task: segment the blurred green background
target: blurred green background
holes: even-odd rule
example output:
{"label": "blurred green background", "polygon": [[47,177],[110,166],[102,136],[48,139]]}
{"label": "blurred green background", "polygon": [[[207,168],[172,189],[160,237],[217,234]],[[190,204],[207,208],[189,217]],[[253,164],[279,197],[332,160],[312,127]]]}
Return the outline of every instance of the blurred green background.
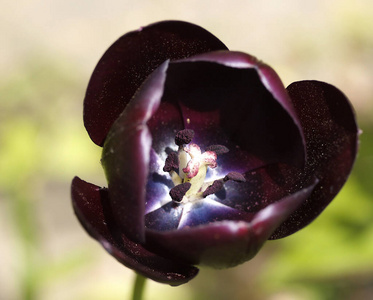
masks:
{"label": "blurred green background", "polygon": [[199,275],[188,284],[175,288],[151,282],[147,283],[145,299],[215,299],[321,300],[338,299],[373,299],[373,57],[373,1],[319,0],[310,1],[284,0],[253,1],[247,0],[215,1],[127,0],[89,1],[75,0],[13,1],[5,0],[0,11],[0,34],[2,42],[0,62],[0,300],[129,299],[135,274],[119,264],[85,233],[74,216],[70,201],[70,182],[75,175],[100,185],[106,185],[99,161],[100,149],[91,142],[82,124],[82,101],[90,75],[98,60],[109,45],[122,34],[153,22],[165,19],[181,19],[201,25],[216,35],[231,49],[251,53],[271,65],[278,73],[286,85],[301,79],[316,79],[328,82],[342,89],[355,107],[360,127],[363,131],[358,159],[350,179],[338,196],[319,218],[306,228],[286,239],[268,242],[256,258],[236,268],[218,271],[203,268]]}

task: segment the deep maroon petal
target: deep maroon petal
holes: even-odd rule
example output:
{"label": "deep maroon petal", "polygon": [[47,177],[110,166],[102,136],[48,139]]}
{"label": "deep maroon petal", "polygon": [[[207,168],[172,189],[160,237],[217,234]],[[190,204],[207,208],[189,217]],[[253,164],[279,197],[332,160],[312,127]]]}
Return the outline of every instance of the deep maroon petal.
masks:
{"label": "deep maroon petal", "polygon": [[110,198],[110,203],[116,223],[125,234],[134,241],[144,242],[144,221],[146,186],[149,170],[152,138],[146,123],[159,106],[160,101],[163,90],[165,75],[168,63],[166,62],[151,74],[144,83],[118,119],[113,125],[104,145],[102,157],[102,164],[107,178]]}
{"label": "deep maroon petal", "polygon": [[[220,192],[210,196],[214,200],[223,204],[241,211],[256,213],[267,206],[285,197],[289,194],[289,186],[287,185],[286,178],[282,177],[277,173],[273,177],[274,170],[278,169],[278,165],[269,165],[261,168],[249,171],[244,174],[245,178],[245,182],[236,182],[232,180],[225,182],[224,187],[224,193]],[[297,188],[303,188],[303,186]]]}
{"label": "deep maroon petal", "polygon": [[287,89],[299,117],[305,135],[307,150],[307,163],[303,173],[288,171],[286,182],[292,189],[311,176],[315,176],[319,179],[319,183],[308,200],[276,231],[272,238],[279,238],[287,236],[309,224],[314,218],[318,216],[336,195],[346,181],[356,157],[358,141],[358,131],[353,110],[347,98],[340,90],[329,84],[317,81],[302,81],[291,84]]}
{"label": "deep maroon petal", "polygon": [[205,265],[217,268],[232,267],[241,263],[254,256],[257,253],[251,253],[250,245],[252,234],[250,224],[243,222],[226,221],[222,222],[217,222],[208,226],[187,228],[170,232],[163,232],[147,230],[147,240],[150,245],[155,248],[152,250],[162,252],[170,257],[173,257],[184,260],[192,264]]}
{"label": "deep maroon petal", "polygon": [[177,230],[165,231],[147,230],[146,233],[147,246],[151,248],[154,252],[161,253],[186,261],[192,264],[207,265],[211,267],[220,268],[232,267],[253,258],[265,242],[279,225],[302,203],[308,198],[315,185],[315,180],[311,185],[275,203],[268,206],[255,215],[251,222],[239,221],[228,221],[216,222],[206,225],[191,227],[187,227]]}
{"label": "deep maroon petal", "polygon": [[88,234],[98,241],[109,253],[121,263],[147,277],[159,282],[166,283],[173,285],[179,285],[187,282],[199,273],[197,268],[166,259],[148,251],[141,245],[133,242],[126,237],[115,230],[115,225],[108,209],[108,195],[107,190],[86,182],[76,177],[73,179],[71,191],[74,211],[82,225],[87,230]]}
{"label": "deep maroon petal", "polygon": [[[298,149],[293,150],[293,159],[290,163],[300,166],[304,163],[305,155],[304,157],[304,139],[299,120],[296,113],[290,98],[286,92],[283,83],[275,71],[270,67],[255,57],[245,53],[234,51],[216,51],[208,53],[202,53],[179,61],[182,62],[208,62],[217,63],[229,67],[240,69],[254,68],[258,74],[261,82],[265,87],[273,96],[276,101],[280,104],[291,117],[292,120],[298,128],[298,135],[297,139],[301,138],[303,143],[297,143]],[[295,138],[292,136],[287,140],[283,140],[281,144],[286,144],[290,140]],[[246,89],[252,89],[255,85],[246,85]],[[255,100],[260,101],[260,97]],[[278,119],[277,124],[281,123]]]}
{"label": "deep maroon petal", "polygon": [[[195,131],[195,136],[193,141],[204,149],[211,145],[217,144],[226,146],[230,152],[218,158],[225,162],[221,166],[231,168],[227,173],[231,171],[245,172],[250,169],[256,168],[265,164],[281,162],[302,166],[305,158],[305,151],[302,133],[292,107],[286,91],[278,77],[266,75],[265,69],[271,70],[263,64],[254,65],[246,61],[253,58],[246,54],[224,51],[205,54],[171,63],[167,73],[164,96],[161,101],[177,103],[180,107],[185,127]],[[238,68],[232,66],[225,61],[236,60],[239,56],[241,60]],[[225,58],[224,62],[221,57]]]}
{"label": "deep maroon petal", "polygon": [[135,92],[148,75],[167,59],[179,59],[210,51],[227,49],[225,45],[213,35],[204,29],[196,25],[180,21],[165,21],[150,25],[128,33],[118,39],[105,53],[94,70],[87,89],[84,105],[84,124],[92,140],[98,145],[102,145],[112,125],[123,110]]}

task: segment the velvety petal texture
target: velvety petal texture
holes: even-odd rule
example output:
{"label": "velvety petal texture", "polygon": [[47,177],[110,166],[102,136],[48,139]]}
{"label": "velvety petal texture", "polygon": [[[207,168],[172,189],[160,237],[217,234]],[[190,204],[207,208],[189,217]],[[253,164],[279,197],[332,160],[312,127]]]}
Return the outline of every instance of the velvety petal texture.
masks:
{"label": "velvety petal texture", "polygon": [[102,145],[112,125],[121,113],[136,91],[149,74],[167,59],[179,59],[210,51],[227,49],[225,45],[213,35],[201,27],[190,23],[179,21],[165,21],[152,24],[126,34],[119,38],[105,53],[95,68],[89,83],[84,101],[84,124],[92,140],[98,145]]}
{"label": "velvety petal texture", "polygon": [[153,24],[123,36],[109,48],[98,64],[90,80],[84,102],[84,123],[92,140],[103,147],[101,162],[108,182],[108,188],[101,188],[75,177],[72,184],[72,195],[74,211],[86,231],[121,263],[154,280],[175,285],[185,283],[196,275],[199,270],[194,265],[204,265],[216,268],[232,267],[253,258],[267,240],[281,238],[300,230],[320,214],[340,190],[350,173],[357,153],[358,131],[353,110],[346,96],[334,86],[318,81],[302,81],[293,83],[286,89],[273,69],[252,56],[241,52],[228,51],[222,42],[201,27],[181,21],[166,21]]}
{"label": "velvety petal texture", "polygon": [[307,163],[302,172],[297,172],[284,168],[285,179],[289,187],[296,186],[296,182],[302,182],[312,176],[316,176],[320,181],[311,196],[276,232],[272,238],[279,238],[294,233],[308,224],[321,213],[340,190],[347,179],[350,173],[356,157],[358,148],[358,130],[353,109],[345,95],[332,85],[318,81],[299,81],[291,84],[287,89],[299,117],[306,138],[307,156]]}

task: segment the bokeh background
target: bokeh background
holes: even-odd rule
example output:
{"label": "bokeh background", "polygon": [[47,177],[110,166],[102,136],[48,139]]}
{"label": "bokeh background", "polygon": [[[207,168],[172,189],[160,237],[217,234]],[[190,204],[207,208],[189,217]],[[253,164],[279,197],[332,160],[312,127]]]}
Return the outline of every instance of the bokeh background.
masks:
{"label": "bokeh background", "polygon": [[354,105],[362,131],[360,153],[351,177],[339,195],[317,220],[305,229],[283,240],[268,242],[258,256],[253,260],[233,269],[217,271],[203,268],[199,275],[188,284],[175,288],[148,281],[145,299],[215,299],[323,300],[336,299],[373,299],[373,0],[312,0],[269,0],[265,1],[241,0],[200,0],[182,1],[160,0],[109,0],[105,1],[93,0],[4,0],[0,10],[0,290],[0,300],[129,299],[134,277],[133,272],[119,264],[85,233],[74,216],[70,201],[70,182],[75,175],[100,185],[106,185],[99,161],[100,149],[91,142],[82,124],[82,101],[91,72],[107,47],[122,34],[153,22],[165,19],[180,19],[201,25],[219,37],[230,49],[248,52],[270,64],[278,73],[285,84],[304,79],[316,79],[328,82],[342,89]]}

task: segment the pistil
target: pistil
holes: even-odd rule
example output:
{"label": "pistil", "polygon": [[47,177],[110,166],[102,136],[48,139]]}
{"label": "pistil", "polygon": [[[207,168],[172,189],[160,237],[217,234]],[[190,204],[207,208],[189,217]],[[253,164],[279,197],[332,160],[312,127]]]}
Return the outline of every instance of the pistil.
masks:
{"label": "pistil", "polygon": [[175,186],[170,191],[170,196],[173,201],[179,203],[193,202],[204,198],[219,191],[223,188],[225,182],[232,180],[239,182],[245,182],[245,177],[237,172],[230,172],[223,178],[210,182],[205,182],[208,167],[209,168],[217,168],[217,156],[229,152],[228,148],[222,145],[212,145],[206,148],[206,152],[202,153],[200,147],[196,144],[191,142],[194,136],[194,131],[190,129],[185,129],[178,132],[175,137],[175,144],[179,147],[177,152],[171,152],[166,159],[163,171],[168,172]]}

